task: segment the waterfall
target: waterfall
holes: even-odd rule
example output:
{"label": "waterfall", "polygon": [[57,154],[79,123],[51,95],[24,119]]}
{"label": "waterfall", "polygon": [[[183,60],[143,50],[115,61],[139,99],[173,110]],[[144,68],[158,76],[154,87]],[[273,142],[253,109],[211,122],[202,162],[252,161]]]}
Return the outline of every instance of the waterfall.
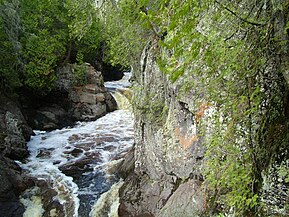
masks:
{"label": "waterfall", "polygon": [[[45,198],[41,189],[37,187],[28,190],[22,195],[21,200],[26,208],[25,216],[41,216],[48,212],[50,216],[83,217],[90,216],[101,216],[96,214],[101,204],[98,200],[101,197],[100,201],[104,201],[105,195],[114,196],[119,184],[112,185],[118,182],[118,178],[113,174],[107,172],[108,168],[115,163],[119,162],[121,157],[130,149],[134,141],[133,134],[133,117],[132,113],[129,109],[129,100],[126,98],[131,94],[128,88],[129,84],[128,79],[130,74],[127,72],[122,80],[114,82],[106,82],[105,85],[112,93],[118,104],[119,109],[91,122],[78,122],[75,126],[48,132],[37,131],[28,144],[30,155],[26,163],[19,163],[24,170],[37,179],[40,183],[45,182],[47,187],[53,191],[51,198],[51,203],[58,205],[49,210],[45,210]],[[111,201],[112,208],[111,213],[116,213],[118,201],[117,197]],[[110,193],[102,194],[111,188]],[[112,214],[109,216],[117,216]]]}

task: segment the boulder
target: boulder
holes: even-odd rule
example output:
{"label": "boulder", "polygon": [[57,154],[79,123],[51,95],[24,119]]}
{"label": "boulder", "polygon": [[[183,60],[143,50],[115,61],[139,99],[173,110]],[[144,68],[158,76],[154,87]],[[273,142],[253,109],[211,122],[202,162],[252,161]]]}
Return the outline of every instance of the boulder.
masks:
{"label": "boulder", "polygon": [[30,120],[30,124],[34,129],[45,130],[52,130],[57,128],[61,128],[73,124],[73,122],[68,115],[65,109],[61,107],[62,106],[55,104],[50,105],[44,106],[35,111],[34,116],[33,114],[33,119]]}
{"label": "boulder", "polygon": [[20,160],[26,157],[28,153],[26,143],[30,138],[33,133],[32,129],[30,127],[27,123],[15,99],[11,99],[4,95],[5,94],[0,93],[0,99],[1,103],[0,108],[0,150],[2,155],[10,157],[15,160]]}
{"label": "boulder", "polygon": [[101,73],[97,71],[90,65],[86,64],[86,84],[74,86],[71,87],[68,92],[68,98],[70,102],[68,111],[70,116],[75,120],[79,120],[83,121],[94,120],[116,109],[117,105],[114,99],[108,91],[103,85],[103,79]]}

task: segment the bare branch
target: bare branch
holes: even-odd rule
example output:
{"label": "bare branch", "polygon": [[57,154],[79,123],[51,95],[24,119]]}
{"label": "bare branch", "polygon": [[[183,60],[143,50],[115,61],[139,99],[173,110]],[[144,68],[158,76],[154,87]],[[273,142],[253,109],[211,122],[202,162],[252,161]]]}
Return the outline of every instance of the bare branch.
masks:
{"label": "bare branch", "polygon": [[265,26],[266,24],[259,23],[250,21],[246,19],[243,18],[235,12],[233,11],[229,8],[225,6],[218,1],[214,1],[221,6],[223,8],[229,12],[242,21],[249,24],[256,26]]}

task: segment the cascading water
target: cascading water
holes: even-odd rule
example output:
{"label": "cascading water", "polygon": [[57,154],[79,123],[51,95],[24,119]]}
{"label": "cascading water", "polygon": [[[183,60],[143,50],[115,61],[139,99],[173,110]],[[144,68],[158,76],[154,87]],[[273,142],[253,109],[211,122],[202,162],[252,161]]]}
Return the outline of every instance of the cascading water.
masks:
{"label": "cascading water", "polygon": [[[129,85],[128,80],[130,74],[127,72],[122,80],[114,82],[106,82],[105,86],[111,90],[117,101],[121,102],[119,105],[119,109],[93,122],[80,122],[70,128],[66,128],[49,132],[37,132],[28,144],[30,155],[27,163],[20,165],[31,175],[48,183],[58,195],[53,196],[53,200],[57,200],[63,207],[63,216],[75,216],[83,217],[96,214],[92,214],[91,209],[101,194],[109,190],[113,183],[117,182],[118,178],[113,175],[109,175],[106,171],[107,167],[120,158],[129,150],[133,143],[133,116],[127,105],[127,99],[121,95],[124,91],[128,91],[127,86]],[[23,216],[41,216],[44,211],[40,201],[35,197],[23,196],[22,201],[27,208]],[[30,191],[30,195],[34,193],[35,189]],[[50,213],[52,217],[58,215]],[[121,96],[121,100],[117,99]]]}

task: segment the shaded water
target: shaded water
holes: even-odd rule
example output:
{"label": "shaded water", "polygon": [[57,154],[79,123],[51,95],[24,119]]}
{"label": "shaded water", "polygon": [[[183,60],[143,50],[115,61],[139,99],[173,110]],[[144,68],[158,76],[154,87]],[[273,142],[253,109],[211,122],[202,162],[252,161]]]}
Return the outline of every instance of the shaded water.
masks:
{"label": "shaded water", "polygon": [[[20,165],[25,169],[33,176],[51,183],[54,190],[59,194],[55,196],[55,200],[59,201],[64,207],[64,216],[79,216],[83,217],[88,216],[93,206],[102,193],[106,192],[118,179],[115,175],[109,174],[106,171],[113,161],[117,160],[123,156],[133,144],[133,114],[123,105],[119,108],[126,108],[114,111],[95,121],[91,122],[80,122],[70,128],[66,128],[49,132],[36,132],[36,136],[34,136],[28,144],[28,148],[30,152],[30,156],[27,163]],[[129,84],[127,80],[129,75],[127,73],[123,80],[115,82],[109,82],[105,85],[113,91],[116,96],[127,103],[120,95],[118,88],[126,88]]]}

